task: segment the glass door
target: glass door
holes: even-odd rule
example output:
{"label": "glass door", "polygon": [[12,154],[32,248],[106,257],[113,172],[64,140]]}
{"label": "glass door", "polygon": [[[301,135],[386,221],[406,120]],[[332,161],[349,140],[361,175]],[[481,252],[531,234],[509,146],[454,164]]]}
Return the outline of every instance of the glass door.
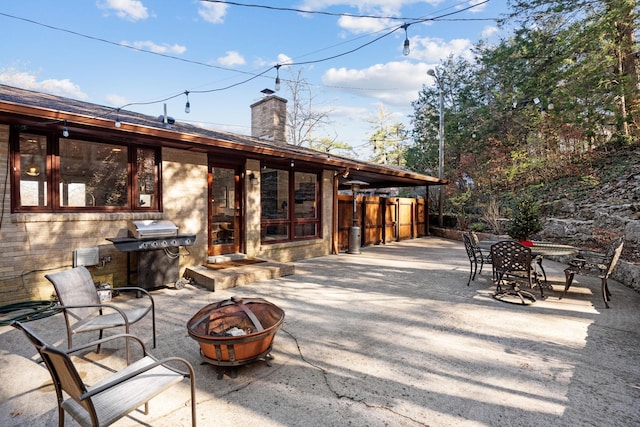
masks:
{"label": "glass door", "polygon": [[210,170],[210,184],[209,235],[209,255],[221,255],[240,252],[241,237],[241,187],[239,183],[240,174],[237,167],[222,167],[212,166]]}

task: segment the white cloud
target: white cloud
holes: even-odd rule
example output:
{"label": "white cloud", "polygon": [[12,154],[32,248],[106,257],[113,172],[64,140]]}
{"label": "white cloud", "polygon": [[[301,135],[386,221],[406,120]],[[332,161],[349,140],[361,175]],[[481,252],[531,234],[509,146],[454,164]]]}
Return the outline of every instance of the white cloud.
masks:
{"label": "white cloud", "polygon": [[102,9],[108,11],[113,11],[120,18],[134,21],[147,19],[149,15],[146,7],[142,3],[141,1],[135,0],[101,0],[103,1],[98,1],[97,6]]}
{"label": "white cloud", "polygon": [[366,18],[360,18],[344,16],[339,18],[338,25],[342,28],[356,34],[363,33],[371,33],[387,29],[395,25],[389,21],[380,19]]}
{"label": "white cloud", "polygon": [[81,100],[85,100],[89,98],[87,94],[82,91],[78,85],[73,83],[68,79],[49,79],[38,81],[36,75],[32,73],[19,71],[12,69],[0,70],[0,83],[25,89],[48,93],[50,94],[68,97]]}
{"label": "white cloud", "polygon": [[205,21],[215,24],[219,24],[224,22],[224,18],[228,5],[221,3],[214,3],[200,2],[198,13]]}
{"label": "white cloud", "polygon": [[406,107],[417,98],[423,84],[427,82],[428,78],[426,73],[430,66],[424,63],[414,63],[407,61],[377,64],[364,69],[330,68],[322,78],[323,84],[354,95],[373,98],[391,105]]}
{"label": "white cloud", "polygon": [[186,51],[186,47],[177,44],[171,45],[165,43],[163,44],[158,44],[154,42],[150,41],[137,41],[130,43],[126,41],[120,42],[125,45],[134,47],[138,49],[149,51],[156,53],[169,54],[181,54]]}
{"label": "white cloud", "polygon": [[119,107],[128,104],[129,102],[127,98],[123,96],[114,94],[107,94],[105,98],[109,106]]}
{"label": "white cloud", "polygon": [[468,5],[466,4],[462,5],[465,7],[472,6],[476,6],[469,9],[469,12],[474,13],[479,13],[485,10],[489,3],[490,2],[488,2],[484,0],[470,0]]}
{"label": "white cloud", "polygon": [[473,44],[469,39],[453,39],[448,41],[438,38],[434,38],[428,37],[424,38],[418,37],[410,37],[411,52],[410,57],[413,59],[425,61],[434,63],[446,58],[451,55],[456,56],[460,56],[470,60],[473,56],[472,50]]}
{"label": "white cloud", "polygon": [[287,55],[282,53],[279,53],[277,57],[277,63],[283,65],[294,63],[293,59]]}
{"label": "white cloud", "polygon": [[489,26],[485,28],[484,28],[482,32],[481,33],[481,37],[484,39],[490,38],[490,37],[499,32],[499,30],[497,27],[493,26]]}
{"label": "white cloud", "polygon": [[236,51],[227,51],[225,56],[218,58],[217,61],[220,64],[226,66],[231,66],[244,65],[246,62],[243,56]]}

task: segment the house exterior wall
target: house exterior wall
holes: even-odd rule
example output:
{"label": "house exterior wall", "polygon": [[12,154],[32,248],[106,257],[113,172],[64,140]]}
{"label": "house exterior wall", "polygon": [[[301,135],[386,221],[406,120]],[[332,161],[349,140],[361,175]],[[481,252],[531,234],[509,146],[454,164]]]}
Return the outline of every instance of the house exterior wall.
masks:
{"label": "house exterior wall", "polygon": [[[180,233],[197,234],[196,244],[188,249],[191,254],[180,258],[180,274],[186,267],[202,261],[206,257],[207,197],[207,155],[172,149],[164,149],[162,170],[164,213],[123,213],[11,214],[11,209],[8,167],[4,168],[6,172],[0,175],[0,183],[4,190],[0,231],[0,305],[31,300],[50,300],[53,294],[53,287],[44,275],[72,267],[74,250],[79,248],[98,247],[100,257],[111,257],[111,261],[103,266],[89,267],[95,282],[106,282],[116,286],[124,286],[127,282],[127,255],[117,250],[106,238],[127,236],[128,222],[132,220],[151,219],[170,219],[178,225]],[[0,163],[8,166],[9,144],[9,126],[0,125]]]}
{"label": "house exterior wall", "polygon": [[181,234],[196,234],[196,243],[188,248],[191,256],[181,257],[181,273],[183,267],[202,263],[206,258],[207,254],[208,200],[208,161],[206,153],[196,153],[183,150],[164,148],[162,152],[162,180],[163,218],[173,221],[178,227]]}
{"label": "house exterior wall", "polygon": [[[0,163],[5,166],[0,174],[0,184],[4,191],[0,228],[0,305],[33,300],[50,300],[54,293],[53,288],[44,275],[73,267],[73,250],[80,248],[98,247],[100,258],[111,257],[111,262],[88,268],[96,282],[105,282],[117,287],[128,284],[127,254],[117,250],[107,237],[127,237],[129,220],[168,219],[177,224],[180,233],[197,235],[195,244],[181,250],[184,255],[180,257],[180,274],[188,267],[202,263],[207,258],[208,172],[207,154],[169,148],[162,149],[162,188],[163,212],[137,213],[41,213],[11,214],[9,167],[9,126],[0,124]],[[262,245],[260,239],[260,185],[253,185],[245,178],[245,207],[244,244],[246,255],[284,262],[329,254],[331,250],[333,211],[333,171],[324,171],[322,175],[322,239]],[[251,172],[260,177],[260,161],[248,160],[245,165],[247,176]]]}
{"label": "house exterior wall", "polygon": [[331,253],[333,214],[333,183],[334,175],[332,171],[325,170],[322,175],[322,221],[320,226],[322,230],[322,239],[303,240],[301,241],[261,245],[257,255],[258,257],[275,260],[282,262],[287,262],[300,259],[327,255]]}

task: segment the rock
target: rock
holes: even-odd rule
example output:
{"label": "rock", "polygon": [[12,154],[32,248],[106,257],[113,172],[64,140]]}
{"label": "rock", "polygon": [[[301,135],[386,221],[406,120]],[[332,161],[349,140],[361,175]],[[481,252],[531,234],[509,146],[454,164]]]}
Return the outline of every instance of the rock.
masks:
{"label": "rock", "polygon": [[624,230],[625,236],[625,242],[632,242],[636,244],[640,244],[640,220],[630,220],[626,225]]}

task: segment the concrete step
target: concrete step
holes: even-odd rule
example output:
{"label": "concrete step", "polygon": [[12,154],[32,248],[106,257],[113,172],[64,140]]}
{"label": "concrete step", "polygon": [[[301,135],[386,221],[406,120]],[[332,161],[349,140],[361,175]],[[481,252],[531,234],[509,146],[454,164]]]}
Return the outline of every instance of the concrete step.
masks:
{"label": "concrete step", "polygon": [[190,279],[198,285],[212,291],[240,286],[259,281],[291,275],[295,274],[295,268],[293,264],[282,263],[273,261],[266,261],[260,263],[214,270],[208,268],[202,265],[186,268],[184,277]]}
{"label": "concrete step", "polygon": [[207,263],[213,264],[234,261],[238,260],[245,259],[247,258],[246,254],[236,253],[232,254],[229,254],[213,256],[209,256],[207,259]]}

